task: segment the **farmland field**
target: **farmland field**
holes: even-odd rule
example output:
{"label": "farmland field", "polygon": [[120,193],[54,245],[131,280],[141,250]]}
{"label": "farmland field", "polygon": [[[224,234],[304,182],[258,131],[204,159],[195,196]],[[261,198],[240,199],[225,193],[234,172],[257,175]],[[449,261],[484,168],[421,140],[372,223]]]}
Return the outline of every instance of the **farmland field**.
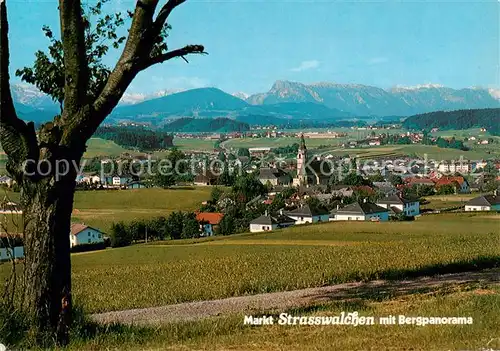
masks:
{"label": "farmland field", "polygon": [[99,138],[91,138],[87,143],[87,149],[84,155],[84,158],[101,157],[116,157],[121,155],[122,153],[127,152],[133,154],[134,151],[125,148],[119,145],[112,141]]}
{"label": "farmland field", "polygon": [[[263,147],[267,147],[274,148],[287,146],[295,143],[299,143],[300,139],[296,137],[279,137],[277,138],[247,138],[231,139],[223,143],[224,147],[228,149],[248,148]],[[307,147],[312,148],[317,147],[321,145],[331,145],[333,146],[341,144],[345,141],[345,138],[307,138],[306,143]]]}
{"label": "farmland field", "polygon": [[384,277],[403,277],[419,271],[430,272],[454,264],[455,270],[462,264],[470,265],[473,259],[478,264],[498,265],[500,261],[499,215],[465,214],[445,214],[436,216],[424,216],[413,222],[359,223],[329,223],[318,225],[297,227],[270,233],[238,235],[200,243],[167,242],[174,245],[163,245],[158,243],[73,255],[74,292],[75,300],[84,305],[87,311],[96,312],[165,305],[178,302],[209,299],[274,291],[289,290],[356,280],[369,280]]}
{"label": "farmland field", "polygon": [[473,198],[480,196],[480,194],[454,194],[450,195],[440,195],[426,196],[425,198],[429,203],[421,206],[422,209],[440,209],[461,206]]}
{"label": "farmland field", "polygon": [[357,156],[362,159],[364,158],[388,156],[401,157],[415,154],[423,159],[426,154],[428,160],[437,160],[435,161],[458,159],[463,156],[464,160],[478,160],[491,158],[494,156],[487,151],[479,148],[468,151],[463,151],[456,149],[444,148],[440,148],[436,146],[415,144],[410,145],[392,145],[376,146],[361,148],[333,148],[330,150],[321,150],[322,154],[326,155],[330,154],[335,155],[343,155],[347,154],[353,156]]}
{"label": "farmland field", "polygon": [[[174,211],[192,211],[197,209],[202,201],[209,199],[211,191],[211,187],[194,187],[190,188],[166,189],[157,188],[124,190],[76,191],[72,219],[73,222],[83,222],[108,233],[113,222],[123,221],[127,222],[136,219],[144,219],[159,216],[167,216]],[[8,197],[14,201],[19,201],[19,193],[8,192]]]}
{"label": "farmland field", "polygon": [[214,148],[215,140],[210,140],[190,138],[174,138],[173,142],[174,146],[182,150],[195,150],[208,151],[212,151]]}

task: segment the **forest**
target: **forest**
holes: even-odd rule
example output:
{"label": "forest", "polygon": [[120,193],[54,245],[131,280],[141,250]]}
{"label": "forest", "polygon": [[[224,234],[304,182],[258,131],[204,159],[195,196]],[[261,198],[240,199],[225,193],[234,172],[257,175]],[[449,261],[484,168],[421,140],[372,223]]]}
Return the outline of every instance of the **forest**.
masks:
{"label": "forest", "polygon": [[433,128],[437,128],[445,130],[453,129],[458,130],[473,128],[486,128],[489,133],[493,135],[500,135],[500,108],[495,109],[492,108],[488,109],[474,109],[450,111],[439,111],[416,115],[407,118],[403,123],[404,128],[418,130],[429,130]]}
{"label": "forest", "polygon": [[124,147],[137,149],[141,151],[150,151],[168,148],[173,146],[173,136],[169,133],[158,131],[154,131],[141,127],[129,127],[107,126],[102,126],[97,129],[93,136],[95,137],[113,141],[117,144]]}

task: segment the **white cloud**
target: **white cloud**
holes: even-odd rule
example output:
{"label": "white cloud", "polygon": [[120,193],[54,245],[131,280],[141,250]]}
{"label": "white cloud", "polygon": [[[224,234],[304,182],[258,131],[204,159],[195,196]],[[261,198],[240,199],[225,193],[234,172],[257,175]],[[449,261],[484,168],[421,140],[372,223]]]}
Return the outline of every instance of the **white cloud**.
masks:
{"label": "white cloud", "polygon": [[299,66],[291,69],[291,71],[298,72],[318,68],[320,64],[320,62],[316,60],[309,60],[301,62]]}
{"label": "white cloud", "polygon": [[388,61],[388,58],[384,57],[374,57],[368,60],[368,64],[373,65],[384,63]]}

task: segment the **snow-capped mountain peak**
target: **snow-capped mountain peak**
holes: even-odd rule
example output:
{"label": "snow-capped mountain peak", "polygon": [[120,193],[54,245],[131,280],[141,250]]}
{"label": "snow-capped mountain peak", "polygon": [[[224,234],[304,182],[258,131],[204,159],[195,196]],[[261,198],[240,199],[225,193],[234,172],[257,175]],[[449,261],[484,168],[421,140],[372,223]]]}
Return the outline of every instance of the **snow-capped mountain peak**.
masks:
{"label": "snow-capped mountain peak", "polygon": [[47,95],[42,92],[32,85],[24,83],[17,84],[12,84],[12,93],[14,101],[35,108],[43,110],[48,109],[53,109],[58,108],[56,103]]}
{"label": "snow-capped mountain peak", "polygon": [[244,92],[236,92],[231,94],[232,95],[243,100],[245,100],[251,95]]}
{"label": "snow-capped mountain peak", "polygon": [[120,101],[120,105],[133,105],[144,101],[162,97],[183,91],[182,89],[169,89],[165,90],[160,90],[149,94],[129,92],[125,92]]}

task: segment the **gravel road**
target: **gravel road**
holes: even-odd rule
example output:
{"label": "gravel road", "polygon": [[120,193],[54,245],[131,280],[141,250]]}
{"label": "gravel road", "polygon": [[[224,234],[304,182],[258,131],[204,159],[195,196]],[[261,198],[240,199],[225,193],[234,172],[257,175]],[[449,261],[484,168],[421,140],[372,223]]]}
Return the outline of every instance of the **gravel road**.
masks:
{"label": "gravel road", "polygon": [[91,315],[92,319],[100,323],[116,323],[139,325],[155,325],[167,323],[186,321],[194,321],[206,318],[239,313],[258,313],[274,311],[284,311],[291,308],[301,307],[324,303],[331,301],[353,298],[361,298],[371,296],[375,294],[389,294],[393,296],[398,296],[419,292],[429,291],[449,286],[454,286],[476,282],[487,283],[491,285],[500,285],[500,269],[477,271],[420,278],[411,280],[395,281],[378,280],[367,282],[356,282],[290,291],[270,293],[213,300],[183,303],[157,307],[109,312]]}

